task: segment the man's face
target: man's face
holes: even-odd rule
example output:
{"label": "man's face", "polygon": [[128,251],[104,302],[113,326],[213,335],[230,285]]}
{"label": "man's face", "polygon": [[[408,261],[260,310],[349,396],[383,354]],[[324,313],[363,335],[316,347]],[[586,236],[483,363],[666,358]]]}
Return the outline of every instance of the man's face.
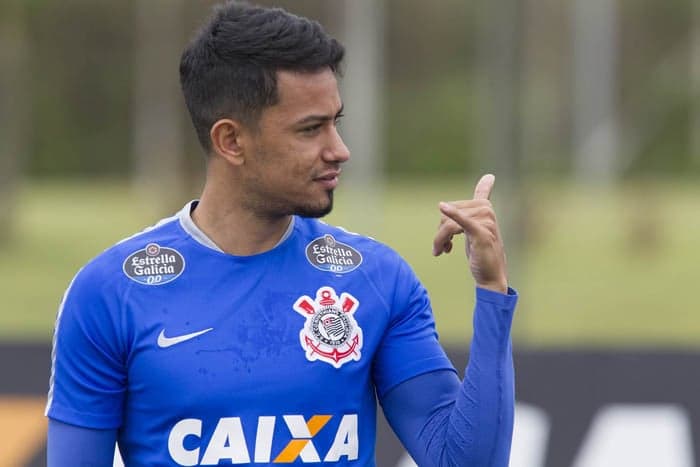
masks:
{"label": "man's face", "polygon": [[246,207],[262,217],[276,217],[293,214],[309,217],[321,217],[331,212],[333,191],[337,184],[341,169],[340,165],[349,159],[349,152],[338,133],[336,125],[341,114],[342,105],[335,76],[331,70],[314,73],[304,73],[281,71],[277,73],[278,103],[265,109],[261,115],[257,130],[250,130],[243,173]]}

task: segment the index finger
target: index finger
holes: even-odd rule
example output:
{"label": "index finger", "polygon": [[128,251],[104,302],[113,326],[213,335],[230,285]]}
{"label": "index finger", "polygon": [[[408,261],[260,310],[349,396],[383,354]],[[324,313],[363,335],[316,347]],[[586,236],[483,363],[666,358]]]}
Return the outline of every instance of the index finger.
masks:
{"label": "index finger", "polygon": [[495,183],[495,176],[492,174],[484,174],[480,179],[477,184],[475,188],[474,195],[474,199],[489,199],[490,194],[493,187]]}

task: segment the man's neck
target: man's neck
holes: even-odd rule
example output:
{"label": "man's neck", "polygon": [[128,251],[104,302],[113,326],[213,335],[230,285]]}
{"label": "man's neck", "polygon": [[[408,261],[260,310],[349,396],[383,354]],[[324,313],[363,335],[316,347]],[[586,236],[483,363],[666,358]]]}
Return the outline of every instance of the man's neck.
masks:
{"label": "man's neck", "polygon": [[275,247],[288,229],[292,216],[287,216],[271,219],[261,217],[232,202],[231,198],[217,195],[213,190],[209,190],[205,189],[200,200],[192,214],[192,219],[196,226],[223,251],[232,255],[243,256],[258,254],[269,250]]}

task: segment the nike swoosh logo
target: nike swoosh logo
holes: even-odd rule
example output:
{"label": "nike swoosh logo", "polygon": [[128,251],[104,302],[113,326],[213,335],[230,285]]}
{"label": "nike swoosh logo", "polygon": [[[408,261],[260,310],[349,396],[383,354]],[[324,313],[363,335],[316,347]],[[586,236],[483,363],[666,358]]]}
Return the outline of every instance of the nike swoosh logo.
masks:
{"label": "nike swoosh logo", "polygon": [[203,330],[183,335],[172,337],[166,337],[164,328],[159,335],[157,341],[158,346],[162,348],[167,348],[194,338],[210,331],[215,328],[209,328]]}

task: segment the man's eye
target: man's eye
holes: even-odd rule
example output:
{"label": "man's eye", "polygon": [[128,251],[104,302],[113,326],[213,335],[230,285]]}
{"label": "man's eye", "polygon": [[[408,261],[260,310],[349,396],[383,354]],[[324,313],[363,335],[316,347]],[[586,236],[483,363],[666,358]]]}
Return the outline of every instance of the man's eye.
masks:
{"label": "man's eye", "polygon": [[335,117],[334,124],[337,126],[341,123],[341,119],[345,116],[343,114],[339,114]]}
{"label": "man's eye", "polygon": [[300,130],[302,133],[309,134],[313,133],[320,129],[321,125],[320,124],[316,124],[311,126],[305,127]]}

